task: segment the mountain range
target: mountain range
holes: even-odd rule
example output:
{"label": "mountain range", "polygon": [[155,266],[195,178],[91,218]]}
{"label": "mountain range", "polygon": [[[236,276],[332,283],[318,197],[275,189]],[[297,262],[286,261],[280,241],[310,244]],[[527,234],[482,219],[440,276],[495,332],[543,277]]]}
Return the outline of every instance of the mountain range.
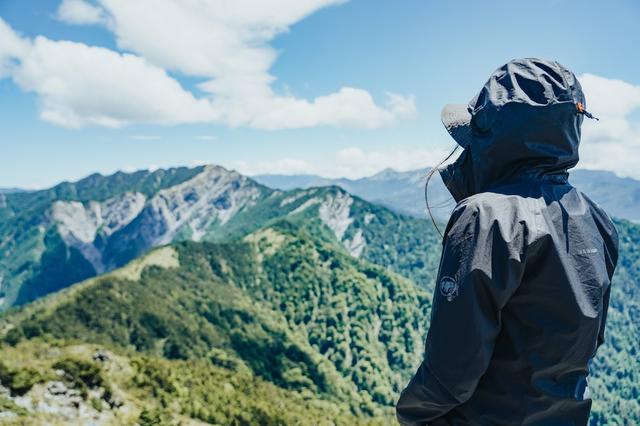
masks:
{"label": "mountain range", "polygon": [[[267,186],[284,190],[331,185],[337,185],[351,193],[371,202],[377,203],[399,212],[421,218],[428,217],[425,200],[425,190],[426,176],[430,169],[425,169],[401,172],[390,169],[386,169],[374,175],[357,179],[338,178],[334,179],[313,175],[284,175],[272,174],[253,176],[253,179]],[[570,171],[570,182],[602,206],[612,216],[640,223],[640,181],[630,178],[619,177],[611,172],[594,170],[579,169]],[[435,173],[429,185],[428,196],[433,215],[439,220],[445,221],[456,204],[441,180],[439,173]]]}
{"label": "mountain range", "polygon": [[[0,418],[16,424],[67,424],[75,419],[83,424],[389,424],[393,417],[393,402],[421,359],[441,241],[430,222],[364,200],[340,185],[280,190],[230,170],[212,166],[90,176],[76,183],[64,183],[45,190],[0,195],[0,293],[4,312],[0,318]],[[621,240],[621,254],[614,282],[606,340],[594,361],[590,386],[594,399],[591,424],[631,424],[640,421],[640,367],[638,341],[640,334],[640,226],[625,220],[616,220]],[[398,189],[412,179],[389,171],[378,175],[378,189],[392,180]],[[367,184],[374,195],[373,177]]]}

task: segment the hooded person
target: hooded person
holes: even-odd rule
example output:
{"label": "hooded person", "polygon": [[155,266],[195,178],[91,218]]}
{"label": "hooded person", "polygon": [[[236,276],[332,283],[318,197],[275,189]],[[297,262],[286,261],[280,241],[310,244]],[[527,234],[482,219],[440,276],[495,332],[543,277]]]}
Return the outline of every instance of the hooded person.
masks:
{"label": "hooded person", "polygon": [[600,207],[568,182],[568,170],[576,165],[583,117],[595,118],[585,110],[585,98],[576,76],[557,62],[532,58],[513,60],[496,70],[476,96],[465,106],[446,105],[442,114],[443,124],[463,150],[455,162],[440,170],[441,177],[457,203],[447,224],[443,239],[443,250],[434,292],[430,325],[426,339],[424,359],[397,402],[396,417],[402,425],[587,425],[591,406],[587,382],[590,361],[603,340],[612,277],[618,257],[618,237],[612,221]]}

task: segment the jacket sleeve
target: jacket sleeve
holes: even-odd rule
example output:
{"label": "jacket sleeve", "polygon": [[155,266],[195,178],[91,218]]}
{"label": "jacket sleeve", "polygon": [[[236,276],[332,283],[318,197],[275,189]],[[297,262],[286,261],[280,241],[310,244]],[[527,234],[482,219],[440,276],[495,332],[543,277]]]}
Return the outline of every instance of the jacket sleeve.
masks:
{"label": "jacket sleeve", "polygon": [[466,203],[458,206],[452,215],[446,230],[438,275],[433,297],[430,327],[427,336],[424,359],[413,378],[402,392],[396,406],[397,418],[402,425],[424,425],[444,415],[454,407],[463,403],[471,397],[493,354],[494,343],[501,327],[501,310],[520,283],[523,271],[524,241],[526,231],[522,222],[509,217],[509,209],[497,209],[471,203]]}

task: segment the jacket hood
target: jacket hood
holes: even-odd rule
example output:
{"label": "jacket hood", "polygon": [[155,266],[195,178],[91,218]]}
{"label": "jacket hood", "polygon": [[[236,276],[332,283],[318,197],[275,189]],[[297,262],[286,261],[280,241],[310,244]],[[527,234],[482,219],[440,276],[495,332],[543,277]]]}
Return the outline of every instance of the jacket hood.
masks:
{"label": "jacket hood", "polygon": [[580,140],[583,117],[584,96],[580,85],[575,75],[557,62],[527,58],[511,61],[495,71],[478,94],[468,103],[470,141],[456,161],[440,170],[443,181],[457,203],[467,197],[512,179],[523,178],[551,179],[566,182],[568,175],[567,170],[576,165],[579,159],[578,149]]}

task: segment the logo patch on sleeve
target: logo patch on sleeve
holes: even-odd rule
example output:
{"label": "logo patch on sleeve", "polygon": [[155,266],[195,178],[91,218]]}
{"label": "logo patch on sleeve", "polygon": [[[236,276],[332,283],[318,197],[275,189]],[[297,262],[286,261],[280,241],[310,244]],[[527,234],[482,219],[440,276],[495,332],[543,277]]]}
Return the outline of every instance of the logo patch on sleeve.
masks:
{"label": "logo patch on sleeve", "polygon": [[441,279],[439,287],[440,289],[440,293],[450,302],[456,297],[458,296],[458,283],[451,277],[446,276]]}

